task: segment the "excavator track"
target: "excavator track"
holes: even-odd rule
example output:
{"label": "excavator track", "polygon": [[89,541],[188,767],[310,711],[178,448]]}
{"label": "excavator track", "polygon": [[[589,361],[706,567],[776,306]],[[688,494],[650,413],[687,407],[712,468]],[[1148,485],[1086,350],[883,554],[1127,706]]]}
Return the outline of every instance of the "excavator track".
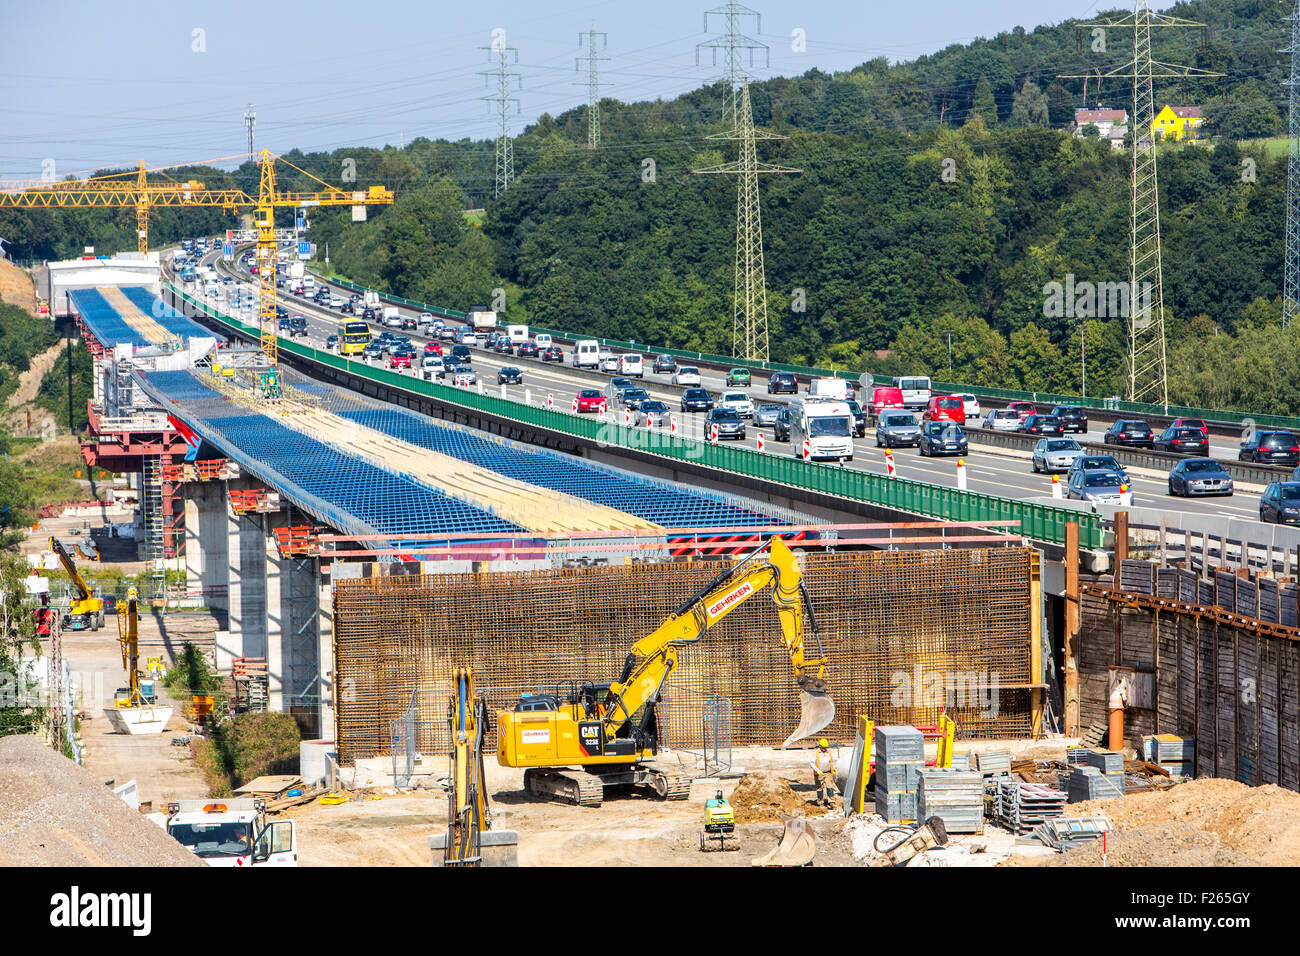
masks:
{"label": "excavator track", "polygon": [[524,776],[524,784],[527,792],[542,799],[588,807],[599,807],[603,800],[604,783],[600,777],[580,771],[567,771],[526,769]]}
{"label": "excavator track", "polygon": [[673,775],[666,775],[666,792],[663,799],[670,801],[680,801],[689,799],[693,778]]}

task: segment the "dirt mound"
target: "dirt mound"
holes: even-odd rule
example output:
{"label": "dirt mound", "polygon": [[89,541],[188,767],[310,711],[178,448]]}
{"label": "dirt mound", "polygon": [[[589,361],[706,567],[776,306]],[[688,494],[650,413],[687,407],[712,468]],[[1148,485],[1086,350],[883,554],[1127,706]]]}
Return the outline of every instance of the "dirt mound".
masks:
{"label": "dirt mound", "polygon": [[0,301],[21,307],[30,313],[35,314],[36,304],[35,292],[31,278],[21,268],[6,260],[0,260]]}
{"label": "dirt mound", "polygon": [[34,736],[0,737],[0,866],[199,866],[203,864],[149,819],[130,808],[90,772],[46,747]]}
{"label": "dirt mound", "polygon": [[778,822],[782,813],[808,817],[825,815],[828,811],[811,803],[804,797],[794,791],[787,780],[772,772],[762,771],[748,774],[740,780],[729,799],[738,824]]}
{"label": "dirt mound", "polygon": [[[1112,867],[1237,867],[1267,865],[1262,858],[1227,847],[1215,833],[1204,831],[1189,823],[1181,822],[1118,831],[1109,835],[1106,844],[1106,865]],[[1102,866],[1102,847],[1099,840],[1091,844],[1047,859],[1044,866]]]}

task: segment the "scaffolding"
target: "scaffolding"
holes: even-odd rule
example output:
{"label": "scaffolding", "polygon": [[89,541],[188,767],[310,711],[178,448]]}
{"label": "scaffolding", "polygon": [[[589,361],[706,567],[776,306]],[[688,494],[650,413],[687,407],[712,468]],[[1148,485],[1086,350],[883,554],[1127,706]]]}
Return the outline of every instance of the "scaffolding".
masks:
{"label": "scaffolding", "polygon": [[144,533],[144,559],[146,563],[146,594],[151,600],[164,598],[166,577],[165,566],[165,520],[163,510],[163,489],[162,456],[156,454],[142,456],[142,478],[140,496]]}

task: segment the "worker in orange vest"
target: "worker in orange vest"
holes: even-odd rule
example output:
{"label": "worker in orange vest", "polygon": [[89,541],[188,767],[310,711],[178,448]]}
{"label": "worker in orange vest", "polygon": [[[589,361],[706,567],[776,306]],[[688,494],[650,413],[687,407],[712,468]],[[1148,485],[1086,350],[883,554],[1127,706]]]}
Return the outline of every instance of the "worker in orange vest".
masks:
{"label": "worker in orange vest", "polygon": [[816,804],[827,807],[833,807],[833,800],[836,793],[834,779],[834,757],[829,751],[829,741],[825,738],[821,738],[818,743],[818,750],[810,764],[813,770],[817,791]]}

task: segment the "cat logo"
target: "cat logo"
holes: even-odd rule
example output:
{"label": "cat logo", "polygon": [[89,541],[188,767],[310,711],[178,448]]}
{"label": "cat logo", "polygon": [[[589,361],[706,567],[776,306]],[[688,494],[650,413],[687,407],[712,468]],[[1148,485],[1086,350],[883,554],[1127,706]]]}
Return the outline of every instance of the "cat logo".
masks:
{"label": "cat logo", "polygon": [[598,755],[603,753],[603,734],[601,724],[597,722],[581,722],[579,726],[579,740],[581,748],[586,755]]}

